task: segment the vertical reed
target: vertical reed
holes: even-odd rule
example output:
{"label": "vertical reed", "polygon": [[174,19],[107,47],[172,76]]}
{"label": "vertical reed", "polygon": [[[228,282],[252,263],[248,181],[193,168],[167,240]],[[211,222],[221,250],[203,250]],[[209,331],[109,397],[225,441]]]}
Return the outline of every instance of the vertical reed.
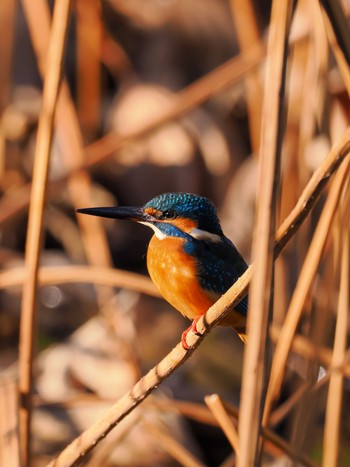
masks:
{"label": "vertical reed", "polygon": [[32,408],[31,398],[33,386],[33,362],[37,285],[38,268],[40,256],[43,212],[45,204],[46,190],[55,113],[61,76],[64,47],[67,29],[70,0],[58,0],[55,4],[50,41],[48,50],[47,69],[44,85],[42,111],[40,116],[33,174],[33,181],[29,214],[25,256],[26,276],[23,286],[20,331],[19,376],[20,406],[20,434],[21,456],[23,466],[29,465],[30,459],[30,427]]}
{"label": "vertical reed", "polygon": [[261,145],[259,158],[259,183],[257,197],[257,212],[254,232],[253,249],[253,256],[256,267],[251,285],[248,320],[248,342],[244,356],[241,396],[241,411],[239,423],[240,457],[238,463],[239,467],[253,466],[257,463],[258,453],[258,442],[264,389],[265,383],[267,330],[272,299],[273,263],[273,246],[275,235],[276,209],[276,202],[279,180],[281,142],[282,132],[282,116],[287,50],[287,44],[292,10],[292,2],[281,2],[277,0],[273,2],[269,32],[264,101],[263,109]]}

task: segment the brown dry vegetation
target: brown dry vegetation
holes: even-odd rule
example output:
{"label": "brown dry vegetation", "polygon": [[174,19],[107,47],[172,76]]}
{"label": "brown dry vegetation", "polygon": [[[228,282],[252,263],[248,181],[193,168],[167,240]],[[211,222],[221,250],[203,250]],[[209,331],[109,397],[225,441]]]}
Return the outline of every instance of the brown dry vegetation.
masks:
{"label": "brown dry vegetation", "polygon": [[[85,0],[48,2],[44,0],[0,1],[0,338],[0,466],[71,466],[81,462],[89,466],[207,465],[211,466],[296,465],[333,467],[350,465],[350,397],[349,300],[350,148],[349,109],[350,81],[349,2],[338,0],[267,1],[227,0]],[[140,226],[75,215],[75,208],[117,204],[138,205],[165,191],[191,191],[210,197],[218,207],[223,228],[252,266],[197,324],[203,336],[187,335],[194,348],[186,352],[178,342],[187,323],[160,298],[146,274],[144,256],[150,233]],[[247,346],[228,330],[213,327],[246,292],[250,286]]]}

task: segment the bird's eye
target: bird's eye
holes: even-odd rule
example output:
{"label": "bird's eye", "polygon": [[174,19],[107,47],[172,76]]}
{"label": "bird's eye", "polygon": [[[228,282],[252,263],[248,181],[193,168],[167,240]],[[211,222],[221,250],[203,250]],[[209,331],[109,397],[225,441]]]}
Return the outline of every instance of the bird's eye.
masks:
{"label": "bird's eye", "polygon": [[164,219],[169,219],[167,220],[175,219],[177,216],[176,212],[173,210],[166,210],[162,213],[161,218]]}

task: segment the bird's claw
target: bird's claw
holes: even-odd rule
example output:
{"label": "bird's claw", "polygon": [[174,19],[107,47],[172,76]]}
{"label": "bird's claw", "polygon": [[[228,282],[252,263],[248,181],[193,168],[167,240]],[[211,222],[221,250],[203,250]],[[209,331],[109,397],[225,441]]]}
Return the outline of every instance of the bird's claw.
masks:
{"label": "bird's claw", "polygon": [[187,342],[187,335],[191,330],[195,335],[200,336],[201,336],[201,333],[198,331],[196,326],[198,321],[200,317],[196,317],[191,324],[182,334],[181,339],[182,345],[185,350],[189,350],[193,348],[193,347],[188,345]]}

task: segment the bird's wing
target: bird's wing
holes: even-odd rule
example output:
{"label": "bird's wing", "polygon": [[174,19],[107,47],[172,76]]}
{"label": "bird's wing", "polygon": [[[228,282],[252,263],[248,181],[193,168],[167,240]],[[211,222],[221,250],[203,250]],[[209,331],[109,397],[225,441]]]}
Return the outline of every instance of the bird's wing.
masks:
{"label": "bird's wing", "polygon": [[[224,294],[248,268],[248,265],[230,240],[225,237],[223,237],[221,242],[199,241],[195,241],[192,246],[193,254],[197,261],[197,274],[201,287],[211,293]],[[234,309],[245,315],[247,314],[248,302],[248,298],[246,295]]]}

